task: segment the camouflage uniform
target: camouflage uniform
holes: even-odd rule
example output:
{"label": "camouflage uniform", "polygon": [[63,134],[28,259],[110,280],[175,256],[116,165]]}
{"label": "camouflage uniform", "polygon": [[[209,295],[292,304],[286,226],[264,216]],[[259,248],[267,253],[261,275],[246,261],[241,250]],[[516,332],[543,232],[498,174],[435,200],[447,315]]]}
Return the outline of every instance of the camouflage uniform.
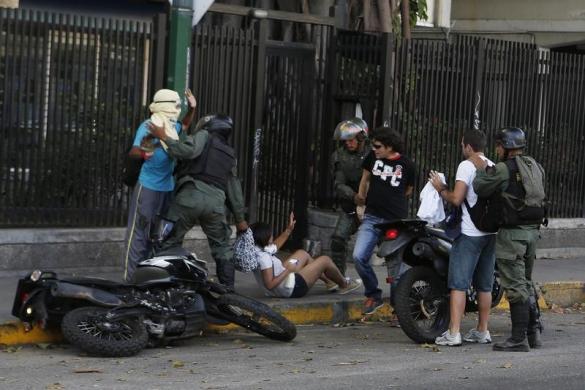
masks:
{"label": "camouflage uniform", "polygon": [[[240,183],[236,175],[235,166],[227,183],[227,188],[225,192],[216,186],[185,176],[177,181],[175,197],[171,204],[166,217],[170,220],[176,221],[173,230],[168,238],[164,241],[162,250],[182,245],[185,235],[198,222],[207,237],[211,253],[216,263],[216,271],[220,282],[229,287],[233,288],[235,277],[235,272],[232,260],[233,251],[229,241],[231,236],[231,229],[227,222],[225,212],[225,205],[232,211],[236,223],[244,221],[245,217],[244,199]],[[195,159],[201,154],[209,138],[208,130],[200,130],[192,136],[181,136],[179,141],[167,140],[168,152],[174,159]]]}
{"label": "camouflage uniform", "polygon": [[[503,227],[499,229],[496,240],[496,252],[497,264],[502,284],[510,302],[524,302],[535,296],[536,292],[532,279],[532,272],[536,255],[536,243],[540,237],[538,225],[521,225],[510,227]],[[509,177],[509,170],[505,163],[500,162],[490,171],[478,170],[473,185],[478,196],[486,196],[496,191],[505,191],[508,185]]]}
{"label": "camouflage uniform", "polygon": [[358,190],[363,170],[362,166],[363,160],[370,151],[370,146],[369,141],[365,140],[357,152],[349,152],[343,144],[337,148],[332,155],[331,160],[331,167],[334,177],[334,188],[336,197],[340,206],[339,217],[333,234],[331,238],[330,250],[332,254],[332,258],[341,273],[345,275],[346,267],[347,249],[347,245],[350,238],[358,229],[359,223],[356,212],[356,206],[354,202],[354,197]]}

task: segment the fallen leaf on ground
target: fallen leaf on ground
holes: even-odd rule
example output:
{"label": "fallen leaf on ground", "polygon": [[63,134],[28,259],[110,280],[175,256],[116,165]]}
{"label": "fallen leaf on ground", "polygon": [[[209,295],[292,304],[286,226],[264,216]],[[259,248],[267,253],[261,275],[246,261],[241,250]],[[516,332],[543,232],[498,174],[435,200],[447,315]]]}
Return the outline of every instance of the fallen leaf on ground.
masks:
{"label": "fallen leaf on ground", "polygon": [[37,343],[36,346],[37,347],[44,350],[51,348],[53,346],[49,343]]}
{"label": "fallen leaf on ground", "polygon": [[184,362],[183,362],[179,360],[174,360],[172,363],[172,367],[175,368],[180,368],[184,367]]}
{"label": "fallen leaf on ground", "polygon": [[552,304],[551,309],[550,309],[553,313],[560,314],[564,314],[564,309],[558,305],[556,304]]}
{"label": "fallen leaf on ground", "polygon": [[100,369],[95,369],[90,368],[86,369],[76,369],[72,372],[75,373],[102,373],[104,372]]}
{"label": "fallen leaf on ground", "polygon": [[512,368],[513,364],[512,366],[512,363],[508,362],[506,363],[505,363],[501,366],[499,366],[499,368],[503,368],[507,369]]}
{"label": "fallen leaf on ground", "polygon": [[46,389],[49,390],[60,390],[64,389],[64,386],[62,384],[58,383],[54,383],[46,386]]}

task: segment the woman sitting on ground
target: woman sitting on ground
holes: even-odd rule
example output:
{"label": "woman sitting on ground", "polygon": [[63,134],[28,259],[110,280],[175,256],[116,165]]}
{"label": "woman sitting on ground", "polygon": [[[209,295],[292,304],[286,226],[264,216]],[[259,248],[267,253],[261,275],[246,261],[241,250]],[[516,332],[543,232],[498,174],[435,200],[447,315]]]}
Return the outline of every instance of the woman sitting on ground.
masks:
{"label": "woman sitting on ground", "polygon": [[[338,287],[338,294],[346,294],[362,286],[361,280],[352,280],[343,276],[330,257],[326,256],[320,256],[314,259],[305,250],[297,250],[283,262],[275,254],[287,240],[293,231],[295,223],[294,214],[291,213],[288,227],[277,238],[273,239],[272,227],[266,223],[260,222],[250,225],[255,243],[258,248],[258,259],[259,267],[253,272],[258,283],[264,290],[267,295],[284,298],[299,298],[306,295],[310,288],[315,284],[318,279],[322,279],[327,283]],[[334,287],[327,287],[331,291]]]}

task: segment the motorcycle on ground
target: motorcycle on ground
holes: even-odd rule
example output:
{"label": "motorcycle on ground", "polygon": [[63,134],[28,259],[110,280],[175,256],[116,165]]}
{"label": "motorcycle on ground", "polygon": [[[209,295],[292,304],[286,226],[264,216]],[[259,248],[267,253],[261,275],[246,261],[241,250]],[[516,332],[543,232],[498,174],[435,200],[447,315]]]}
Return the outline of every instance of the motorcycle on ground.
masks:
{"label": "motorcycle on ground", "polygon": [[296,337],[295,325],[265,304],[245,296],[227,291],[224,286],[209,280],[205,262],[180,247],[139,263],[131,284],[90,277],[59,278],[55,272],[36,270],[19,280],[12,310],[12,314],[20,319],[28,331],[34,326],[46,327],[60,327],[64,337],[67,341],[92,355],[118,357],[135,355],[149,345],[163,345],[171,341],[200,335],[208,323],[233,323],[275,340],[290,341]]}
{"label": "motorcycle on ground", "polygon": [[[385,259],[388,269],[388,282],[394,283],[393,278],[397,276],[395,271],[402,262],[411,267],[400,276],[399,280],[391,290],[393,306],[401,327],[407,336],[417,343],[431,343],[449,327],[449,294],[447,282],[449,255],[453,241],[442,229],[427,226],[427,222],[415,219],[407,219],[376,225],[385,233],[379,247],[378,256]],[[500,302],[503,293],[496,268],[492,293],[492,308]],[[467,292],[466,312],[478,311],[477,293],[472,286]]]}

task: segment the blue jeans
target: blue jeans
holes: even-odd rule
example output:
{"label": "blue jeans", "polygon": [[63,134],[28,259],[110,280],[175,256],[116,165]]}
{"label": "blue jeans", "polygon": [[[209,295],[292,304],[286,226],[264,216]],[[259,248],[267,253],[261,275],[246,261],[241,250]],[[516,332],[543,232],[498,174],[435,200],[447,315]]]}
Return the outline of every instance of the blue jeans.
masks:
{"label": "blue jeans", "polygon": [[496,235],[494,234],[476,237],[468,236],[462,233],[453,244],[449,260],[448,285],[449,289],[461,291],[465,291],[470,288],[471,282],[478,292],[492,292],[495,262],[495,251]]}
{"label": "blue jeans", "polygon": [[353,252],[353,258],[356,269],[363,282],[365,289],[365,296],[370,298],[381,299],[382,290],[378,288],[378,282],[377,277],[370,263],[371,257],[375,247],[384,231],[374,227],[375,224],[383,223],[388,221],[382,218],[369,214],[365,214],[364,218],[358,230],[356,242]]}

